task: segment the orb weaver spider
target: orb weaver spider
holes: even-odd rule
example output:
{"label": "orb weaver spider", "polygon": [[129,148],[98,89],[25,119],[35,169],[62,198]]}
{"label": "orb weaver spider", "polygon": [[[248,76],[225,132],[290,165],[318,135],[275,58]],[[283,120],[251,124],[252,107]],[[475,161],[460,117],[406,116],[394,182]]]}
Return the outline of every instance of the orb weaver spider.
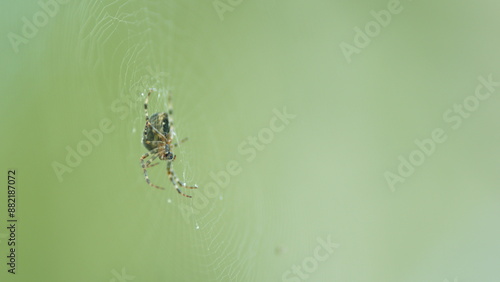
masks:
{"label": "orb weaver spider", "polygon": [[[179,185],[187,189],[197,189],[198,185],[189,186],[185,183],[180,181],[172,167],[172,162],[175,160],[176,156],[171,150],[179,145],[176,143],[172,143],[175,134],[173,124],[173,110],[171,100],[171,95],[168,96],[168,113],[164,112],[156,113],[150,116],[148,113],[148,104],[149,98],[154,89],[150,89],[147,94],[144,105],[145,115],[146,122],[142,139],[142,144],[149,151],[140,158],[141,164],[143,169],[146,182],[153,187],[162,190],[166,189],[150,182],[147,172],[147,169],[157,165],[161,162],[152,163],[154,160],[167,161],[167,174],[177,192],[183,196],[190,198],[192,197],[181,192]],[[178,144],[185,142],[188,138],[184,138]],[[151,158],[145,162],[145,161],[149,156]]]}

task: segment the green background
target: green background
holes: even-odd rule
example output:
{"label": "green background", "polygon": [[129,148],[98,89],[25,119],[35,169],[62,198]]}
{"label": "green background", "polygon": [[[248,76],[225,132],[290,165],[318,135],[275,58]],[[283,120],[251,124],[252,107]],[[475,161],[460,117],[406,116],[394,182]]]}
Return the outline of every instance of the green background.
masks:
{"label": "green background", "polygon": [[[500,82],[498,1],[401,1],[402,10],[348,62],[339,45],[343,42],[354,45],[355,27],[363,28],[375,18],[369,12],[387,9],[389,1],[220,0],[232,9],[218,13],[213,1],[73,1],[48,8],[55,12],[43,20],[44,7],[35,1],[2,2],[1,26],[1,169],[6,175],[9,168],[17,170],[17,275],[6,273],[7,240],[6,176],[0,198],[0,281],[303,281],[287,271],[310,261],[321,239],[341,245],[307,274],[306,281],[437,281],[498,281],[499,273],[500,128],[499,123],[500,89],[483,101],[455,131],[442,115],[474,93],[480,75]],[[163,192],[146,185],[138,158],[146,152],[140,142],[144,123],[143,94],[155,87],[150,104],[151,112],[165,111],[168,92],[173,98],[176,134],[190,139],[176,150],[175,170],[183,181],[200,186],[191,199],[182,197],[168,184],[164,163],[150,171],[152,181],[167,188]],[[413,141],[429,138],[434,129],[442,128],[447,137],[411,176],[391,190],[384,175],[388,171],[397,173],[400,155],[406,158],[418,148]],[[261,136],[279,109],[296,116],[249,160],[237,148],[250,145],[248,138]],[[67,165],[68,148],[76,150],[89,139],[82,132],[99,130],[101,122],[109,122],[112,129],[88,149],[82,159],[59,178],[53,164]],[[231,162],[241,168],[211,198],[207,189],[216,185],[211,173],[222,175]],[[23,35],[24,19],[42,21],[41,26],[15,48],[8,34]]]}

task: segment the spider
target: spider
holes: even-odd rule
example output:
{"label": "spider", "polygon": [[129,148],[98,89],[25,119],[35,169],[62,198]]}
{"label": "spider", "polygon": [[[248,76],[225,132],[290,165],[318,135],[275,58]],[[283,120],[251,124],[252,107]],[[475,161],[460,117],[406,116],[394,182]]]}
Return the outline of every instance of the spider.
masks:
{"label": "spider", "polygon": [[[170,94],[168,100],[168,113],[164,112],[154,114],[149,117],[148,110],[148,101],[151,93],[154,92],[154,89],[150,89],[145,100],[144,106],[146,123],[142,139],[142,144],[149,151],[140,158],[141,164],[143,169],[146,182],[151,186],[158,189],[165,190],[165,188],[156,185],[150,182],[147,172],[147,169],[159,164],[160,162],[152,163],[154,160],[167,161],[167,174],[177,192],[183,196],[190,198],[192,197],[181,192],[178,185],[188,189],[198,189],[197,185],[189,186],[185,183],[180,181],[173,170],[172,163],[175,160],[176,156],[171,150],[179,145],[176,143],[172,143],[175,134],[173,124],[173,111]],[[182,143],[188,139],[186,138],[179,142]],[[144,162],[147,157],[152,157],[148,160]]]}

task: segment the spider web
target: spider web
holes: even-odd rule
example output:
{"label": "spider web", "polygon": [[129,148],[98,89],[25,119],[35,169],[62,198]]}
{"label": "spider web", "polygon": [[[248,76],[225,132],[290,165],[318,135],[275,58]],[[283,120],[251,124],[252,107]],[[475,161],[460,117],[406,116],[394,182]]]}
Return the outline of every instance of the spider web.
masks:
{"label": "spider web", "polygon": [[[119,139],[125,141],[121,146],[127,153],[125,157],[127,165],[132,166],[137,173],[125,176],[130,180],[130,187],[120,189],[131,192],[140,189],[144,194],[143,200],[132,199],[132,195],[118,196],[120,200],[129,201],[131,205],[141,205],[147,211],[134,214],[145,222],[146,226],[141,242],[145,265],[124,265],[129,273],[141,281],[156,279],[163,281],[253,281],[257,247],[262,236],[261,223],[263,216],[257,205],[251,203],[235,204],[234,185],[238,179],[231,179],[231,185],[206,203],[196,202],[203,201],[202,189],[213,180],[209,176],[209,172],[219,172],[231,158],[224,156],[224,138],[212,133],[214,126],[206,122],[204,117],[211,114],[204,107],[204,102],[210,99],[201,91],[207,82],[203,75],[205,71],[199,61],[210,54],[210,46],[198,43],[211,42],[206,38],[192,38],[192,32],[199,29],[208,15],[198,12],[200,7],[181,1],[87,1],[79,3],[75,13],[69,15],[81,19],[78,29],[77,64],[89,70],[88,80],[95,82],[92,91],[105,91],[102,102],[104,111],[111,112],[117,123]],[[167,189],[160,192],[146,184],[138,160],[145,151],[140,142],[144,123],[144,94],[151,88],[155,89],[149,103],[149,114],[166,111],[168,94],[173,96],[174,119],[177,142],[187,136],[190,140],[175,150],[177,157],[173,166],[179,178],[188,184],[200,186],[199,191],[182,189],[184,193],[193,195],[193,199],[187,199],[177,194],[168,180],[163,163],[149,170],[151,181]],[[235,211],[244,209],[246,216],[235,216]],[[205,2],[203,8],[212,9],[211,2]],[[204,150],[211,152],[208,159]],[[237,144],[233,145],[235,156]]]}
{"label": "spider web", "polygon": [[[306,281],[440,281],[497,281],[498,233],[497,222],[499,157],[498,96],[482,103],[458,131],[448,130],[449,142],[436,146],[436,153],[395,193],[390,192],[383,176],[385,170],[398,168],[398,154],[407,156],[415,149],[414,138],[430,138],[431,129],[446,126],[440,115],[475,92],[476,76],[492,74],[498,80],[495,32],[498,25],[494,7],[470,4],[410,5],[393,22],[352,65],[347,63],[337,44],[356,35],[352,27],[371,22],[371,11],[380,11],[389,2],[340,5],[334,1],[283,1],[267,20],[251,10],[253,4],[275,1],[245,1],[234,13],[242,16],[221,22],[210,1],[161,1],[143,0],[107,1],[87,0],[61,4],[19,48],[17,55],[5,49],[5,107],[4,170],[19,166],[20,182],[19,275],[26,281],[276,281],[284,272],[309,261],[318,246],[317,239],[331,238],[342,246]],[[144,94],[151,88],[157,89],[150,100],[150,113],[167,109],[167,95],[173,95],[176,141],[189,136],[189,141],[176,149],[175,170],[180,179],[201,189],[182,191],[193,196],[192,200],[178,195],[169,182],[163,162],[149,171],[152,182],[167,188],[163,192],[146,185],[138,158],[146,152],[140,141],[144,123]],[[284,105],[299,117],[265,151],[249,166],[237,152],[238,144],[270,122],[266,111]],[[6,7],[4,35],[11,31],[23,35],[26,20],[44,21],[43,3],[64,2],[45,0],[22,4],[22,9]],[[95,131],[104,118],[111,120],[114,128],[76,164],[68,165],[69,150],[90,143],[81,130]],[[239,162],[244,172],[230,177],[230,182],[215,193],[212,173],[220,174],[232,160]],[[59,181],[51,165],[54,160],[72,167]],[[254,30],[269,31],[231,45],[238,34],[255,34]],[[7,230],[3,224],[1,248],[5,267]],[[463,10],[470,16],[464,21]]]}

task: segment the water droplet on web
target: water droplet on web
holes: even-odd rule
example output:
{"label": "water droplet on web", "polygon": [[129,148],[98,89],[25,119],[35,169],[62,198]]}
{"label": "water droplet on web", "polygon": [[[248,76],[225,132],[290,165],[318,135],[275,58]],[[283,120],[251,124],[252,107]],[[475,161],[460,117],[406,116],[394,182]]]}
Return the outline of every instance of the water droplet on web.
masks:
{"label": "water droplet on web", "polygon": [[167,203],[169,203],[169,204],[173,201],[170,199],[171,198],[167,199]]}
{"label": "water droplet on web", "polygon": [[200,228],[198,224],[197,223],[195,229],[199,230],[198,229]]}
{"label": "water droplet on web", "polygon": [[221,194],[219,197],[219,200],[223,200],[223,196]]}

